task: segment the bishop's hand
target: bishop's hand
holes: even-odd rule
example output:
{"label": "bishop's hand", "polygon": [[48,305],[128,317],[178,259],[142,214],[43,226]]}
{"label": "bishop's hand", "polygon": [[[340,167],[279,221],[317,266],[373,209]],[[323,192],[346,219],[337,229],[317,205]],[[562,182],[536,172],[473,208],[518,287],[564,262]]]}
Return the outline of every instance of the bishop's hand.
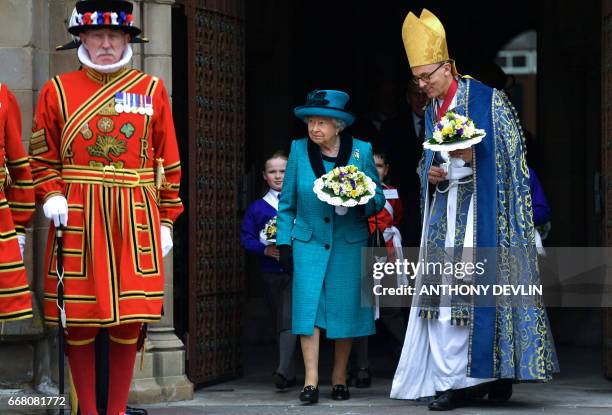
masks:
{"label": "bishop's hand", "polygon": [[446,180],[446,172],[443,168],[435,166],[431,166],[428,172],[428,180],[431,184],[436,185],[441,182],[445,180]]}
{"label": "bishop's hand", "polygon": [[473,152],[472,147],[468,147],[470,148],[464,149],[456,150],[449,152],[449,156],[453,158],[458,158],[462,159],[465,163],[470,163],[472,162]]}

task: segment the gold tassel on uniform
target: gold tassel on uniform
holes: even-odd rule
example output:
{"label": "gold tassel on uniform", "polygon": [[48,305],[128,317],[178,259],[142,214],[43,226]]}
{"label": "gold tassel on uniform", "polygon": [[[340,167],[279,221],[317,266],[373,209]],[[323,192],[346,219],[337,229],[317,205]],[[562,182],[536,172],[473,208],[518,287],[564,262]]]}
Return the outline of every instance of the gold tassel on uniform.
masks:
{"label": "gold tassel on uniform", "polygon": [[4,189],[9,187],[12,183],[12,178],[11,180],[10,172],[8,166],[8,160],[5,156],[4,165],[3,167],[0,167],[0,171],[4,170],[5,175],[5,179],[3,183],[0,183],[0,190],[4,192]]}
{"label": "gold tassel on uniform", "polygon": [[7,188],[11,186],[12,182],[12,181],[9,169],[7,166],[5,169],[6,176],[5,183],[5,187]]}
{"label": "gold tassel on uniform", "polygon": [[163,189],[167,187],[168,185],[165,175],[164,164],[163,166],[164,160],[163,158],[158,158],[154,160],[157,164],[156,169],[156,180],[155,184],[158,191]]}

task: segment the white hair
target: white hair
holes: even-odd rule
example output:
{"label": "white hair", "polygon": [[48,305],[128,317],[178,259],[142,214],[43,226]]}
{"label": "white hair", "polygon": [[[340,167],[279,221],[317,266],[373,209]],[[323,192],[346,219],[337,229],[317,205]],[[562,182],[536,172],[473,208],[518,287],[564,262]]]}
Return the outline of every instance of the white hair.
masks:
{"label": "white hair", "polygon": [[[330,117],[329,117],[333,123],[335,128],[339,130],[338,133],[342,132],[347,126],[345,121],[336,118]],[[308,116],[304,118],[303,119],[304,123],[308,124],[309,116]]]}
{"label": "white hair", "polygon": [[336,128],[341,132],[346,128],[346,122],[342,120],[336,118],[332,118],[332,120]]}

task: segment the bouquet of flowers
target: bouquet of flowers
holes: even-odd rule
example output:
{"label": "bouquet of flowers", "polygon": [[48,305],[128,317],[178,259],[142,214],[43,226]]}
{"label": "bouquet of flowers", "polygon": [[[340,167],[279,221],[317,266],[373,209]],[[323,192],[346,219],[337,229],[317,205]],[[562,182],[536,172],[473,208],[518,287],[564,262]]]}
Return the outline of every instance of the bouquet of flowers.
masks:
{"label": "bouquet of flowers", "polygon": [[341,167],[336,167],[328,173],[315,180],[313,190],[320,200],[334,206],[337,214],[342,215],[348,213],[348,207],[365,204],[375,195],[376,185],[367,175],[360,171],[353,164]]}
{"label": "bouquet of flowers", "polygon": [[265,245],[270,245],[276,243],[277,224],[276,224],[277,216],[274,216],[266,223],[264,227],[260,232],[259,236],[261,242]]}
{"label": "bouquet of flowers", "polygon": [[467,148],[482,141],[486,133],[483,129],[477,129],[471,119],[467,117],[451,111],[448,111],[434,127],[433,137],[427,140],[423,144],[424,148],[434,151],[450,151]]}

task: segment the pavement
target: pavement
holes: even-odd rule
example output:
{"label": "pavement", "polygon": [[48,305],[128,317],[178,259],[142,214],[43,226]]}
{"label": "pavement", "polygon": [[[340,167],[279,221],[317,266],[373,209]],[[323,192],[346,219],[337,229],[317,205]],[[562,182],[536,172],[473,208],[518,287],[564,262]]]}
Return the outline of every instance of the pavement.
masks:
{"label": "pavement", "polygon": [[[150,415],[181,414],[234,415],[302,415],[336,414],[349,415],[376,414],[393,415],[429,414],[426,401],[418,402],[389,399],[389,395],[395,363],[389,356],[370,352],[370,363],[373,374],[372,387],[365,389],[350,388],[351,400],[340,402],[329,399],[331,389],[328,373],[332,364],[331,343],[323,345],[321,361],[320,401],[315,405],[304,405],[297,398],[302,385],[283,391],[275,390],[271,383],[271,373],[273,369],[274,349],[253,349],[246,359],[244,376],[238,379],[197,389],[192,401],[179,402],[144,406]],[[515,384],[512,400],[502,405],[494,405],[485,400],[476,402],[471,406],[454,410],[452,414],[538,414],[542,413],[588,415],[604,414],[612,415],[612,382],[602,376],[602,350],[573,348],[559,351],[561,371],[552,382],[544,384]]]}
{"label": "pavement", "polygon": [[[302,385],[283,391],[276,390],[270,380],[276,357],[274,347],[255,348],[245,354],[244,375],[237,379],[195,389],[194,400],[141,406],[146,409],[149,415],[193,415],[197,414],[216,415],[362,415],[369,414],[398,415],[429,414],[426,401],[406,401],[389,399],[389,393],[395,366],[394,357],[381,345],[370,347],[370,366],[373,376],[372,387],[364,389],[350,388],[351,399],[347,401],[332,401],[329,396],[331,389],[329,377],[333,359],[331,343],[326,341],[321,347],[320,368],[320,399],[317,405],[304,405],[297,399]],[[514,393],[511,400],[505,404],[495,405],[485,400],[475,402],[468,407],[456,409],[451,414],[539,414],[544,413],[564,415],[612,415],[612,382],[602,375],[602,353],[600,349],[585,348],[559,349],[561,371],[551,383],[514,384]],[[0,389],[0,415],[17,414],[56,414],[57,411],[34,410],[26,407],[7,407],[7,399],[12,396],[23,396],[25,391]],[[299,355],[296,359],[297,367],[302,367]],[[303,380],[303,369],[298,374],[298,380]]]}

